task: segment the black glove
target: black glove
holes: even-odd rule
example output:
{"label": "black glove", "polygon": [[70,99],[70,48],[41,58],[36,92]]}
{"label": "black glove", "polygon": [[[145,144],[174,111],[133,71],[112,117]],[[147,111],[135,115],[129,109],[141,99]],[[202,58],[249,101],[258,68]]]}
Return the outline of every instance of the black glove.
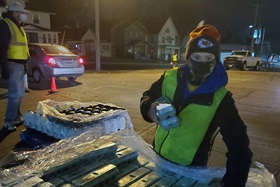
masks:
{"label": "black glove", "polygon": [[10,78],[9,77],[9,71],[8,64],[2,64],[1,68],[2,68],[1,74],[1,78],[6,79]]}

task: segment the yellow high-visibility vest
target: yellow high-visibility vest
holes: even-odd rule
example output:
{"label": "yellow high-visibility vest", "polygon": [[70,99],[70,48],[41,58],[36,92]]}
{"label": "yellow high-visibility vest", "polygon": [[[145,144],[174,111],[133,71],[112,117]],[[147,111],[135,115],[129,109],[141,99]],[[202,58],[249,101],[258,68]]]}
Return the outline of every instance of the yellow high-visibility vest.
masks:
{"label": "yellow high-visibility vest", "polygon": [[10,59],[21,60],[25,60],[29,58],[29,52],[27,39],[26,34],[23,28],[21,26],[20,29],[18,27],[13,21],[7,18],[2,19],[7,23],[11,32],[11,38],[7,54],[7,58]]}
{"label": "yellow high-visibility vest", "polygon": [[173,61],[178,61],[178,54],[174,54],[173,57]]}
{"label": "yellow high-visibility vest", "polygon": [[[212,104],[210,105],[203,105],[192,103],[185,107],[177,116],[180,122],[179,127],[170,129],[169,131],[164,130],[162,126],[158,125],[156,130],[155,137],[155,151],[165,158],[173,162],[186,166],[191,164],[199,147],[202,142],[212,120],[222,100],[228,91],[225,87],[221,87],[215,91]],[[168,98],[173,102],[174,95],[178,84],[177,79],[177,75],[178,69],[166,70],[162,88],[162,95]]]}

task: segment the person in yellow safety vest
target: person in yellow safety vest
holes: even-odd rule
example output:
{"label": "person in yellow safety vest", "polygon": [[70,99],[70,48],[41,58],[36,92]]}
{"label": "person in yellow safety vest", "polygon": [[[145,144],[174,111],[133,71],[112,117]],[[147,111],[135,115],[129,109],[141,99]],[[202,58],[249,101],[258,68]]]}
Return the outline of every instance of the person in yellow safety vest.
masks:
{"label": "person in yellow safety vest", "polygon": [[[226,154],[227,159],[226,166],[226,171],[222,179],[217,181],[217,186],[234,187],[244,187],[246,183],[253,155],[249,147],[250,142],[248,136],[246,126],[240,116],[236,107],[231,93],[225,87],[227,83],[228,79],[227,73],[220,60],[220,35],[218,31],[214,26],[208,25],[204,25],[196,28],[190,34],[190,39],[186,47],[186,57],[187,63],[177,68],[165,71],[163,75],[155,82],[151,86],[141,97],[140,108],[143,119],[149,122],[157,124],[153,145],[154,150],[162,157],[177,164],[185,166],[206,166],[215,137],[220,131],[228,151]],[[163,97],[173,106],[175,115],[177,118],[176,124],[168,123],[173,116],[169,117],[168,115],[162,116],[159,105]],[[168,125],[173,128],[165,128]]]}
{"label": "person in yellow safety vest", "polygon": [[178,59],[178,55],[176,51],[174,51],[171,64],[173,65],[173,68],[177,67]]}
{"label": "person in yellow safety vest", "polygon": [[15,131],[17,126],[22,125],[24,121],[20,110],[21,103],[25,93],[24,80],[24,76],[26,73],[26,65],[29,59],[29,53],[27,37],[22,25],[27,19],[27,15],[28,13],[20,3],[16,2],[9,5],[8,6],[7,12],[2,13],[2,18],[0,21],[0,53],[1,73],[1,77],[8,80],[8,98],[3,128],[1,130],[0,141],[11,132]]}

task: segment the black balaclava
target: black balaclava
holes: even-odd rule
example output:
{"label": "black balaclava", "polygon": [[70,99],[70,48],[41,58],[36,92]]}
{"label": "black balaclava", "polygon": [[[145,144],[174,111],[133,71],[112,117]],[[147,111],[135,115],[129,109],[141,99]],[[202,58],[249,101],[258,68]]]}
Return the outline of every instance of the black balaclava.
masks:
{"label": "black balaclava", "polygon": [[[186,58],[190,66],[190,69],[189,80],[192,85],[199,85],[203,83],[205,79],[209,76],[217,63],[219,63],[220,59],[220,45],[218,41],[219,41],[220,35],[217,29],[214,27],[210,25],[204,25],[202,26],[197,28],[190,33],[190,39],[186,47]],[[191,58],[190,55],[197,52],[204,52],[214,54],[215,58],[208,61],[196,61],[195,59]]]}

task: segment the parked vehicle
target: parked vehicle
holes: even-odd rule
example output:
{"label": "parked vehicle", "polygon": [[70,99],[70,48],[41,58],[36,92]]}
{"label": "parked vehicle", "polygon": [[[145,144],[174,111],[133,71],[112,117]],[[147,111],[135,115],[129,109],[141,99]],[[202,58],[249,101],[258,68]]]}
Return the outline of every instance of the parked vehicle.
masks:
{"label": "parked vehicle", "polygon": [[275,54],[271,55],[268,59],[268,62],[273,63],[280,63],[280,55]]}
{"label": "parked vehicle", "polygon": [[74,81],[79,76],[84,75],[84,70],[83,59],[77,55],[76,55],[64,46],[52,44],[32,43],[30,45],[29,43],[30,60],[27,65],[27,72],[29,76],[32,76],[35,82],[38,83],[44,78],[59,77],[66,77],[70,81]]}
{"label": "parked vehicle", "polygon": [[233,52],[228,56],[224,58],[224,66],[226,69],[227,70],[230,68],[235,67],[239,68],[241,70],[245,70],[248,68],[253,68],[257,71],[260,70],[261,64],[262,63],[261,58],[257,57],[253,57],[251,52],[247,50],[238,50],[240,51],[235,51]]}

